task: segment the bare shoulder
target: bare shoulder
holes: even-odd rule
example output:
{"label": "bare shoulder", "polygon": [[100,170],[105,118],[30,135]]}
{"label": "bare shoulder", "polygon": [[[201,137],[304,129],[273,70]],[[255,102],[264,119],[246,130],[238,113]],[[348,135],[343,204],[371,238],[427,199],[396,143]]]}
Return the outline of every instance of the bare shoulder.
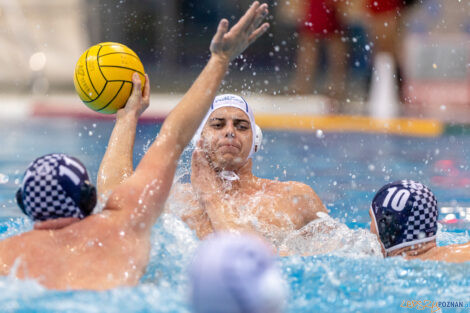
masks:
{"label": "bare shoulder", "polygon": [[300,182],[294,181],[287,181],[283,182],[279,181],[270,181],[271,188],[278,193],[284,197],[288,196],[291,197],[302,197],[306,199],[317,199],[318,197],[312,188],[308,185]]}
{"label": "bare shoulder", "polygon": [[430,257],[430,259],[457,263],[470,261],[470,242],[463,244],[456,244],[438,247]]}
{"label": "bare shoulder", "polygon": [[327,213],[327,210],[318,196],[312,188],[306,184],[295,181],[285,181],[287,182],[263,180],[263,181],[271,192],[277,194],[280,199],[287,205],[292,207],[298,211],[303,217],[306,223],[307,223],[316,218],[318,212],[323,212]]}

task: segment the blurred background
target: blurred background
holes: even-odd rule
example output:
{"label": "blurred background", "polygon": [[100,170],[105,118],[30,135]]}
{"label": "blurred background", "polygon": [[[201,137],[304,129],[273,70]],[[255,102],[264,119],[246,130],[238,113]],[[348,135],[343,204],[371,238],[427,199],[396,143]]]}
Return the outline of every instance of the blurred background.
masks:
{"label": "blurred background", "polygon": [[[470,118],[463,114],[470,104],[470,2],[466,0],[430,0],[408,1],[380,0],[269,0],[271,30],[237,59],[223,87],[224,91],[291,97],[318,96],[328,107],[326,113],[364,114],[380,117],[407,116],[424,117],[456,122],[468,122]],[[0,0],[0,68],[0,91],[4,94],[16,93],[34,96],[73,93],[72,73],[79,55],[91,45],[104,41],[122,42],[137,52],[150,76],[153,93],[177,94],[186,91],[209,57],[208,46],[219,20],[225,17],[234,22],[248,7],[251,0],[226,1],[204,0]]]}

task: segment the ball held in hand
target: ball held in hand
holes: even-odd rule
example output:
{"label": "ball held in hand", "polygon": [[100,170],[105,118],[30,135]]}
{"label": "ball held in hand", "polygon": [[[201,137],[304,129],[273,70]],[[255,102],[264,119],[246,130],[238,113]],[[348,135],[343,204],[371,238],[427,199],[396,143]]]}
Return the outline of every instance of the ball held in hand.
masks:
{"label": "ball held in hand", "polygon": [[104,42],[93,46],[88,49],[82,54],[77,63],[74,73],[74,83],[76,91],[83,102],[91,109],[98,112],[108,114],[112,114],[125,105],[132,91],[133,86],[132,79],[133,72],[137,72],[142,82],[141,88],[143,90],[145,83],[145,72],[142,64],[136,53],[123,44],[111,42]]}

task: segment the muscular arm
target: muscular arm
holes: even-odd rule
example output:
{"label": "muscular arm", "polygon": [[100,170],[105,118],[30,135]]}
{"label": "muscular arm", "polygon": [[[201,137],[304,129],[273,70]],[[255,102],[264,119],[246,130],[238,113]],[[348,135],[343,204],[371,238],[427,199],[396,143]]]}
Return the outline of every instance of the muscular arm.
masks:
{"label": "muscular arm", "polygon": [[202,210],[207,214],[214,231],[250,233],[257,234],[259,233],[253,228],[251,223],[247,223],[245,220],[241,220],[240,212],[234,205],[233,201],[224,197],[220,194],[216,193],[205,194],[205,195],[199,199],[200,206],[205,209]]}
{"label": "muscular arm", "polygon": [[195,231],[198,238],[202,239],[213,232],[213,227],[207,213],[199,203],[194,193],[190,184],[179,184],[173,187],[172,192],[172,203],[175,207],[172,211],[180,216],[183,221],[193,230]]}
{"label": "muscular arm", "polygon": [[[235,26],[228,32],[228,21],[224,19],[220,23],[216,34],[211,44],[211,58],[204,69],[180,102],[166,119],[158,136],[141,161],[133,175],[115,188],[106,205],[106,209],[126,211],[134,228],[149,231],[156,219],[160,214],[170,189],[177,163],[181,153],[197,129],[213,100],[228,67],[229,62],[246,48],[254,40],[267,30],[267,24],[258,27],[267,12],[267,6],[255,2]],[[135,88],[140,87],[140,82],[135,82]]]}
{"label": "muscular arm", "polygon": [[107,148],[99,169],[97,181],[98,195],[105,195],[133,174],[133,150],[137,125],[139,117],[149,105],[150,88],[148,76],[146,74],[146,81],[142,97],[138,93],[139,89],[135,88],[125,107],[117,112],[116,118],[116,122],[109,140]]}
{"label": "muscular arm", "polygon": [[317,214],[318,212],[329,213],[318,196],[311,187],[305,184],[298,182],[289,182],[289,196],[292,207],[298,212],[303,220],[303,226],[307,224],[318,217]]}

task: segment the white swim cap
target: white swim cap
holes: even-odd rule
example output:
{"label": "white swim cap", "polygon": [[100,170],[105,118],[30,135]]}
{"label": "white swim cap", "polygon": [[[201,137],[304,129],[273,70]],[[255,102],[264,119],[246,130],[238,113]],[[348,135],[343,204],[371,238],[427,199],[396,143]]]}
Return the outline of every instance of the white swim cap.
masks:
{"label": "white swim cap", "polygon": [[239,109],[243,111],[247,116],[249,118],[253,136],[252,142],[252,146],[248,158],[251,158],[254,153],[260,150],[262,139],[262,134],[261,130],[255,123],[254,114],[252,110],[246,101],[241,97],[236,95],[230,94],[224,94],[216,97],[202,122],[195,134],[192,141],[195,146],[197,142],[200,139],[202,131],[208,120],[210,115],[216,110],[223,107],[234,107]]}
{"label": "white swim cap", "polygon": [[191,301],[195,313],[277,313],[282,312],[286,295],[286,290],[272,253],[269,249],[259,238],[247,235],[219,234],[206,240],[202,243],[190,268],[191,286],[192,290]]}

